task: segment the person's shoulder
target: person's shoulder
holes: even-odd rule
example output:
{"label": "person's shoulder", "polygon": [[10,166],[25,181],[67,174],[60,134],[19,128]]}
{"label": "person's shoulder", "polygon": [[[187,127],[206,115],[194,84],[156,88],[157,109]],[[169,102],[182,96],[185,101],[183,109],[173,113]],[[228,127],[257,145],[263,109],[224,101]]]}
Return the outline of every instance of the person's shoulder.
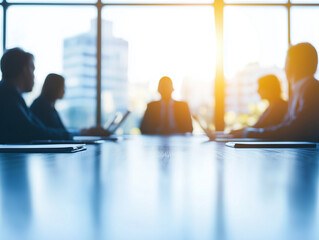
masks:
{"label": "person's shoulder", "polygon": [[0,92],[4,94],[8,94],[11,90],[11,89],[10,85],[3,80],[1,81],[0,82]]}
{"label": "person's shoulder", "polygon": [[281,98],[275,103],[278,105],[284,106],[288,106],[288,102],[285,100]]}
{"label": "person's shoulder", "polygon": [[160,104],[160,101],[152,101],[148,103],[147,106],[148,107],[152,107],[156,106]]}
{"label": "person's shoulder", "polygon": [[[3,93],[5,93],[5,87],[2,81],[0,83],[0,92]],[[1,95],[2,95],[3,94],[1,94]]]}
{"label": "person's shoulder", "polygon": [[4,105],[6,101],[5,101],[7,98],[7,92],[4,88],[3,84],[0,82],[0,105],[2,106]]}
{"label": "person's shoulder", "polygon": [[41,100],[39,98],[41,97],[37,97],[36,100],[35,98],[30,107],[31,109],[35,107],[40,104]]}
{"label": "person's shoulder", "polygon": [[302,94],[309,95],[307,94],[315,95],[319,97],[319,81],[317,79],[313,78],[309,79],[301,90],[301,94]]}
{"label": "person's shoulder", "polygon": [[[19,96],[19,94],[15,88],[9,83],[2,80],[0,83],[0,98],[10,101],[17,99]],[[5,100],[1,100],[3,101]]]}
{"label": "person's shoulder", "polygon": [[40,96],[36,98],[31,105],[30,108],[32,110],[39,108],[46,108],[48,111],[51,107],[51,106],[49,102],[50,101],[47,101],[44,97]]}
{"label": "person's shoulder", "polygon": [[319,86],[319,82],[316,78],[312,77],[313,78],[308,79],[305,85],[306,88],[318,88]]}
{"label": "person's shoulder", "polygon": [[317,88],[319,88],[319,81],[315,78],[313,78],[313,84],[316,85]]}
{"label": "person's shoulder", "polygon": [[[280,113],[285,114],[287,112],[288,108],[288,102],[286,100],[279,98],[281,99],[279,99],[268,107],[269,111],[274,111],[276,113]],[[265,113],[267,111],[266,109]]]}
{"label": "person's shoulder", "polygon": [[184,101],[174,101],[174,104],[178,105],[176,106],[184,107],[188,107],[188,103]]}

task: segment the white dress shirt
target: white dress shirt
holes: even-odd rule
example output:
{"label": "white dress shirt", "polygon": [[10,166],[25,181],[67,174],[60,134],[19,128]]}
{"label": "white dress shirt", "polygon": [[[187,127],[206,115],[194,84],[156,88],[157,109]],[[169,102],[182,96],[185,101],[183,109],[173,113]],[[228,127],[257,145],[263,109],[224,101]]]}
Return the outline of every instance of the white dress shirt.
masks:
{"label": "white dress shirt", "polygon": [[312,79],[311,77],[307,77],[305,78],[300,80],[294,84],[292,86],[292,96],[291,105],[288,109],[290,119],[294,119],[295,118],[298,106],[298,102],[300,98],[299,96],[302,88],[305,86],[308,81]]}

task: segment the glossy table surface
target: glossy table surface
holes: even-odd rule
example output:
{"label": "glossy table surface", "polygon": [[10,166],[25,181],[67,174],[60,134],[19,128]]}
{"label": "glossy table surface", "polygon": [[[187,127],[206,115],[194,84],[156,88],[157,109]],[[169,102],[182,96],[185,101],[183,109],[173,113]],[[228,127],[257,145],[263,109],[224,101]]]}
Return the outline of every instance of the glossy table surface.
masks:
{"label": "glossy table surface", "polygon": [[205,137],[159,137],[131,136],[127,139],[117,142],[107,142],[97,146],[88,146],[87,151],[70,154],[0,154],[0,239],[8,240],[15,239],[68,239],[84,240],[103,239],[175,239],[259,240],[286,239],[319,239],[318,176],[319,149],[235,149],[226,147],[224,143],[207,142]]}

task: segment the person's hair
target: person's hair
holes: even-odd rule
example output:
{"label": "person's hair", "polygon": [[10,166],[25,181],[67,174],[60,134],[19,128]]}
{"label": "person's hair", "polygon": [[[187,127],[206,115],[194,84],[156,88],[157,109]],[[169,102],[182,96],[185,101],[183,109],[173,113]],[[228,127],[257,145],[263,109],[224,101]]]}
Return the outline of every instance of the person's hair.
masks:
{"label": "person's hair", "polygon": [[23,71],[24,67],[28,65],[30,60],[34,58],[34,56],[30,53],[26,52],[20,48],[14,48],[6,50],[1,59],[1,66],[2,78],[7,80],[11,80],[17,78]]}
{"label": "person's hair", "polygon": [[63,76],[57,74],[51,73],[52,74],[48,74],[44,82],[41,93],[41,96],[45,96],[46,97],[50,100],[53,101],[57,99],[60,90],[64,85],[64,81],[65,81]]}
{"label": "person's hair", "polygon": [[269,92],[274,96],[276,96],[280,97],[281,93],[282,92],[280,82],[276,75],[271,74],[270,75],[266,75],[258,79],[258,82],[259,88],[264,89]]}
{"label": "person's hair", "polygon": [[312,44],[308,43],[300,43],[290,47],[288,51],[288,56],[293,68],[302,74],[307,76],[314,75],[317,69],[318,59],[318,55],[316,50]]}

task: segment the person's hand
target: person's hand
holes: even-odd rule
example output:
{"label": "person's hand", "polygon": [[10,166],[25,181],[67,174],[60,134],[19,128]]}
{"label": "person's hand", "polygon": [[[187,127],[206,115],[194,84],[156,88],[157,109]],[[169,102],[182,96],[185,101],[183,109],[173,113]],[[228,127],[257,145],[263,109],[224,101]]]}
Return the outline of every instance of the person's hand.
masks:
{"label": "person's hand", "polygon": [[234,130],[230,132],[230,136],[231,135],[235,138],[239,138],[243,137],[243,136],[245,129],[237,129],[239,130]]}
{"label": "person's hand", "polygon": [[209,140],[215,140],[216,136],[214,132],[215,131],[209,130],[205,130],[205,134],[209,137]]}
{"label": "person's hand", "polygon": [[206,127],[204,127],[201,123],[199,119],[196,115],[192,115],[193,118],[195,118],[193,119],[197,121],[199,125],[205,133],[209,138],[211,140],[215,140],[216,136],[214,131],[211,130]]}
{"label": "person's hand", "polygon": [[110,136],[111,134],[111,133],[103,128],[98,126],[99,127],[92,127],[88,129],[87,128],[81,129],[81,135],[86,136]]}
{"label": "person's hand", "polygon": [[265,130],[262,128],[246,128],[243,133],[243,137],[246,138],[259,138],[261,133]]}

